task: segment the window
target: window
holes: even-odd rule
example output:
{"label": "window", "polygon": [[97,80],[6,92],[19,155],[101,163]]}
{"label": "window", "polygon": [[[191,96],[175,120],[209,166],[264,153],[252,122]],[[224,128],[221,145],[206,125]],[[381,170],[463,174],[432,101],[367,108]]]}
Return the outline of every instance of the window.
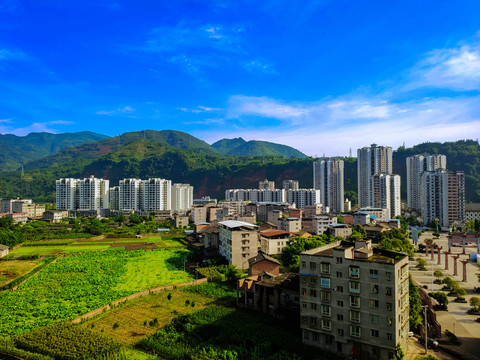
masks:
{"label": "window", "polygon": [[361,327],[357,326],[352,325],[351,327],[350,325],[350,336],[355,337],[360,337],[360,328]]}
{"label": "window", "polygon": [[301,291],[301,295],[302,293],[305,297],[307,293],[306,291],[306,288],[302,288]]}
{"label": "window", "polygon": [[375,299],[370,299],[370,307],[374,308],[378,308],[379,306],[379,301]]}
{"label": "window", "polygon": [[386,303],[386,307],[388,311],[391,311],[392,309],[392,303]]}
{"label": "window", "polygon": [[379,321],[379,316],[374,314],[370,314],[370,321],[373,323],[378,323]]}
{"label": "window", "polygon": [[401,275],[402,277],[406,275],[408,272],[408,267],[409,266],[405,265],[401,268]]}
{"label": "window", "polygon": [[337,306],[342,307],[344,306],[344,302],[341,300],[337,300]]}
{"label": "window", "polygon": [[321,291],[321,300],[325,302],[330,302],[330,292],[326,291]]}
{"label": "window", "polygon": [[309,340],[309,332],[305,330],[304,333],[304,338],[305,340]]}
{"label": "window", "polygon": [[330,264],[328,263],[321,263],[321,273],[324,274],[330,274]]}
{"label": "window", "polygon": [[350,296],[350,306],[356,308],[360,308],[360,297],[352,296]]}
{"label": "window", "polygon": [[343,321],[344,318],[342,314],[337,314],[337,321]]}
{"label": "window", "polygon": [[339,292],[343,292],[343,286],[337,286],[337,291]]}
{"label": "window", "polygon": [[386,289],[386,294],[387,296],[391,296],[392,294],[392,288],[388,287]]}
{"label": "window", "polygon": [[391,272],[386,272],[386,280],[391,280],[392,274]]}
{"label": "window", "polygon": [[391,333],[387,333],[387,340],[392,341],[393,339],[393,335]]}
{"label": "window", "polygon": [[319,334],[315,332],[314,332],[312,337],[313,339],[313,341],[318,342],[319,342]]}
{"label": "window", "polygon": [[331,310],[330,306],[326,305],[321,305],[321,312],[322,316],[331,316]]}
{"label": "window", "polygon": [[350,278],[354,278],[358,279],[359,277],[359,269],[358,267],[354,267],[350,266],[349,269],[349,276]]}
{"label": "window", "polygon": [[315,317],[311,317],[310,320],[310,324],[314,326],[316,326],[318,323],[318,319]]}
{"label": "window", "polygon": [[325,330],[331,330],[331,321],[327,319],[322,319],[321,324],[322,329]]}
{"label": "window", "polygon": [[316,282],[316,277],[315,276],[311,276],[310,278],[310,282],[311,284],[315,284]]}
{"label": "window", "polygon": [[310,296],[312,297],[316,297],[316,290],[314,289],[310,289]]}
{"label": "window", "polygon": [[349,284],[349,291],[353,293],[359,293],[360,291],[360,283],[358,282],[350,281]]}
{"label": "window", "polygon": [[311,303],[311,308],[312,310],[316,310],[317,308],[317,307],[316,303]]}
{"label": "window", "polygon": [[302,302],[302,308],[306,309],[307,307],[307,303],[306,302]]}
{"label": "window", "polygon": [[306,262],[304,261],[301,262],[301,267],[304,268],[306,268]]}
{"label": "window", "polygon": [[330,279],[328,278],[321,278],[321,287],[324,288],[330,288]]}
{"label": "window", "polygon": [[349,312],[350,314],[350,321],[358,323],[360,322],[360,312],[356,311],[351,311]]}
{"label": "window", "polygon": [[344,330],[342,329],[338,329],[338,334],[339,336],[343,336],[344,334]]}
{"label": "window", "polygon": [[308,317],[304,316],[306,317],[302,317],[303,324],[308,324]]}
{"label": "window", "polygon": [[342,272],[338,271],[337,270],[336,275],[339,279],[340,278],[342,277]]}
{"label": "window", "polygon": [[372,269],[370,269],[370,278],[378,278],[378,270]]}
{"label": "window", "polygon": [[379,331],[374,329],[371,329],[370,332],[370,336],[374,338],[378,338],[379,336]]}
{"label": "window", "polygon": [[316,263],[314,262],[310,262],[310,270],[315,270],[316,268]]}
{"label": "window", "polygon": [[341,257],[336,257],[336,262],[337,264],[341,264],[343,262],[343,258]]}
{"label": "window", "polygon": [[372,284],[370,284],[370,292],[376,294],[379,292],[379,288],[378,285]]}

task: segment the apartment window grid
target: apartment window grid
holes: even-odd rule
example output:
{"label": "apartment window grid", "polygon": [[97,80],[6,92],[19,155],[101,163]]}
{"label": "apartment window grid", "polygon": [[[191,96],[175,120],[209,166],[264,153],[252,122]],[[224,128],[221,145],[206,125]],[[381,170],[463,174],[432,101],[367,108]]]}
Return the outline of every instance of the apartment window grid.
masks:
{"label": "apartment window grid", "polygon": [[370,278],[373,278],[377,279],[378,277],[378,270],[374,269],[370,269],[369,274]]}
{"label": "apartment window grid", "polygon": [[330,279],[328,278],[321,278],[321,287],[324,288],[329,289],[330,287]]}
{"label": "apartment window grid", "polygon": [[360,326],[352,325],[350,327],[350,336],[359,338],[361,335],[361,330]]}
{"label": "apartment window grid", "polygon": [[349,283],[349,291],[352,293],[360,293],[360,283],[361,282],[351,281]]}
{"label": "apartment window grid", "polygon": [[331,315],[331,307],[327,305],[321,305],[321,312],[322,316],[325,316],[330,317]]}
{"label": "apartment window grid", "polygon": [[360,275],[359,267],[350,266],[349,269],[349,277],[355,279],[357,279],[361,276]]}

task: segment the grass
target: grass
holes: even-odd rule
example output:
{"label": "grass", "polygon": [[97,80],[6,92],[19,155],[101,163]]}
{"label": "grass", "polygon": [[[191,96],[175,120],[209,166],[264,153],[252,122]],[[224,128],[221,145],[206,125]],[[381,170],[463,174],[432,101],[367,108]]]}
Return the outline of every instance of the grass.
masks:
{"label": "grass", "polygon": [[3,286],[21,276],[26,274],[32,270],[40,264],[41,260],[10,260],[6,261],[0,261],[0,286]]}
{"label": "grass", "polygon": [[[178,288],[177,290],[167,291],[133,300],[122,305],[89,321],[85,322],[82,326],[89,327],[96,331],[102,332],[111,338],[125,345],[134,345],[146,336],[153,334],[161,328],[170,323],[176,316],[190,314],[203,309],[212,304],[217,302],[216,297],[205,295],[205,291],[193,292],[183,288]],[[150,326],[148,323],[157,317],[158,323],[154,326]],[[201,289],[207,284],[195,286]],[[113,326],[116,322],[119,326],[114,329]],[[186,306],[185,303],[188,299],[190,305]],[[195,307],[191,306],[192,301],[195,301]],[[170,293],[171,299],[167,300]],[[147,320],[147,326],[143,325]]]}
{"label": "grass", "polygon": [[[37,255],[41,256],[63,254],[67,254],[94,251],[98,251],[107,249],[111,246],[109,245],[126,243],[130,244],[135,243],[150,243],[154,244],[159,248],[164,248],[164,249],[185,247],[185,245],[180,241],[178,236],[166,236],[164,237],[159,236],[138,238],[128,238],[108,239],[108,238],[96,240],[89,239],[85,241],[73,240],[69,241],[64,239],[59,239],[35,242],[30,242],[26,243],[26,246],[22,246],[10,252],[12,256]],[[64,244],[68,242],[71,244]]]}
{"label": "grass", "polygon": [[[187,281],[191,279],[191,275],[183,271],[183,259],[185,250],[125,251],[119,250],[101,252],[87,252],[77,255],[60,258],[29,279],[15,291],[0,292],[0,337],[17,334],[62,320],[69,320],[123,297],[150,287],[166,285]],[[147,266],[149,262],[155,265],[145,270],[136,271],[137,267]]]}

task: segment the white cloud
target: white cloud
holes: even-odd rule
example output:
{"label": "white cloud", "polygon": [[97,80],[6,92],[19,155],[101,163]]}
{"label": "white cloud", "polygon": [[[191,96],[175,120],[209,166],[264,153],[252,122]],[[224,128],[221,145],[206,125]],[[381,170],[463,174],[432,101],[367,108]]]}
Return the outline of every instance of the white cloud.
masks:
{"label": "white cloud", "polygon": [[229,105],[227,114],[228,118],[238,118],[244,115],[251,115],[279,119],[287,119],[291,120],[295,118],[302,117],[308,114],[309,110],[298,105],[294,104],[290,105],[282,103],[276,100],[265,97],[252,97],[240,95],[231,96],[229,100]]}
{"label": "white cloud", "polygon": [[445,88],[449,88],[457,90],[480,90],[480,47],[475,48],[468,45],[465,45],[459,48],[442,49],[431,52],[426,59],[420,62],[413,72],[413,75],[420,78],[417,85],[426,85]]}
{"label": "white cloud", "polygon": [[192,109],[183,107],[177,109],[180,110],[184,112],[195,113],[195,114],[209,112],[213,112],[221,110],[220,108],[215,108],[203,106],[197,106],[197,108]]}
{"label": "white cloud", "polygon": [[135,110],[135,109],[129,106],[125,106],[125,107],[114,110],[108,111],[104,110],[98,111],[95,113],[98,115],[111,115],[126,114],[130,114],[136,111]]}
{"label": "white cloud", "polygon": [[0,49],[0,61],[19,60],[24,60],[28,57],[25,54],[19,51],[13,51],[6,49],[2,48],[4,49]]}
{"label": "white cloud", "polygon": [[[35,122],[30,125],[25,127],[15,128],[11,126],[4,126],[0,125],[0,134],[13,134],[19,136],[24,136],[30,133],[35,132],[41,132],[56,133],[60,132],[56,129],[51,127],[50,125],[67,125],[75,123],[71,121],[59,120],[53,120],[55,121],[41,122]],[[14,123],[11,121],[4,121],[8,123]],[[0,123],[2,122],[0,119]]]}

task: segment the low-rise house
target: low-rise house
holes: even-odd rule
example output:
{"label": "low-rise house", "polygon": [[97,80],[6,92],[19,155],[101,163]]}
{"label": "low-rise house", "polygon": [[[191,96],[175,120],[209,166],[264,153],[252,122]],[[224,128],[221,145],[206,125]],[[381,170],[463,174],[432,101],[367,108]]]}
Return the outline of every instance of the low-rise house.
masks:
{"label": "low-rise house", "polygon": [[279,254],[286,245],[288,240],[292,234],[287,231],[270,229],[266,230],[260,231],[260,239],[261,251],[265,254],[270,255]]}
{"label": "low-rise house", "polygon": [[368,239],[372,240],[374,242],[379,242],[381,233],[385,232],[391,229],[388,225],[383,224],[379,223],[381,224],[377,224],[365,225],[364,228],[366,232],[367,238]]}
{"label": "low-rise house", "polygon": [[28,216],[27,213],[9,213],[5,215],[11,218],[12,218],[14,224],[18,224],[21,223],[25,224],[28,220]]}
{"label": "low-rise house", "polygon": [[183,227],[188,227],[189,223],[189,219],[188,216],[184,216],[177,214],[174,218],[175,222],[175,226],[178,228]]}
{"label": "low-rise house", "polygon": [[281,221],[281,225],[280,229],[284,231],[293,232],[300,232],[301,228],[301,219],[293,217],[289,217],[287,218],[282,218]]}
{"label": "low-rise house", "polygon": [[69,214],[67,210],[48,210],[44,212],[42,216],[42,220],[49,222],[56,223],[61,222],[62,218],[67,218]]}
{"label": "low-rise house", "polygon": [[352,233],[352,228],[350,225],[344,224],[333,224],[328,227],[328,230],[329,234],[335,237],[342,237],[343,239],[347,239]]}
{"label": "low-rise house", "polygon": [[277,260],[269,256],[262,253],[258,253],[258,255],[248,260],[249,264],[249,276],[259,275],[263,273],[266,273],[272,276],[278,276],[280,273],[280,262]]}
{"label": "low-rise house", "polygon": [[0,244],[0,258],[2,258],[8,255],[9,253],[9,247],[5,245]]}

